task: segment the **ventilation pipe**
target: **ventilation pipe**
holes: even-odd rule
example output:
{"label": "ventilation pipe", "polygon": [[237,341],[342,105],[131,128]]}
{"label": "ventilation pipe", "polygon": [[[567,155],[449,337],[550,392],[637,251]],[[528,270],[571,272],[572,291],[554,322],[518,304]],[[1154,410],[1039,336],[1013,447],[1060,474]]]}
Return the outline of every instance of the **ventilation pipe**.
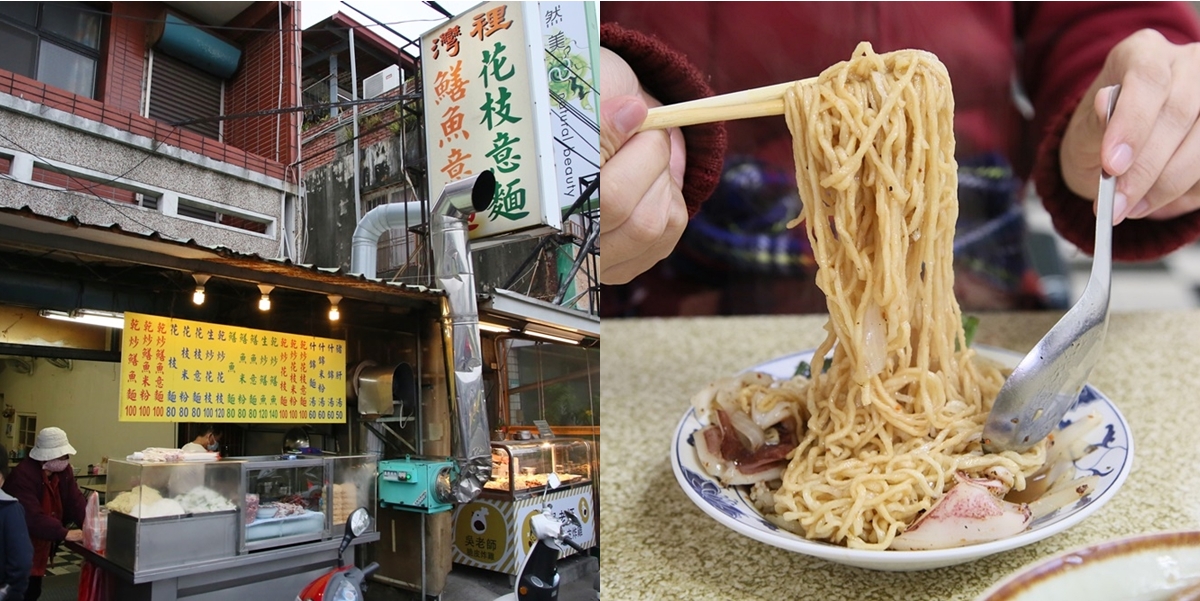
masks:
{"label": "ventilation pipe", "polygon": [[[450,321],[443,329],[449,366],[453,371],[448,380],[453,401],[456,435],[454,452],[459,474],[453,492],[456,502],[467,503],[477,496],[491,476],[492,462],[482,376],[482,359],[475,285],[466,220],[472,212],[480,212],[490,206],[495,194],[496,180],[491,170],[446,184],[431,210],[430,239],[434,256],[434,283],[446,293]],[[378,241],[383,232],[394,227],[402,227],[420,220],[420,203],[384,204],[367,213],[356,228],[352,240],[351,272],[375,278]]]}
{"label": "ventilation pipe", "polygon": [[422,219],[421,206],[419,202],[382,204],[368,212],[359,222],[352,236],[350,272],[370,278],[377,278],[377,259],[379,239],[386,231],[396,228],[403,228],[420,223]]}
{"label": "ventilation pipe", "polygon": [[472,212],[481,212],[491,204],[495,194],[496,180],[491,170],[447,184],[431,210],[431,242],[434,254],[434,280],[447,295],[450,316],[449,330],[449,360],[454,372],[449,380],[456,410],[454,415],[458,435],[455,442],[455,458],[459,469],[453,492],[457,503],[467,503],[474,499],[491,476],[492,464],[482,374],[482,359],[475,281],[469,247],[467,219]]}

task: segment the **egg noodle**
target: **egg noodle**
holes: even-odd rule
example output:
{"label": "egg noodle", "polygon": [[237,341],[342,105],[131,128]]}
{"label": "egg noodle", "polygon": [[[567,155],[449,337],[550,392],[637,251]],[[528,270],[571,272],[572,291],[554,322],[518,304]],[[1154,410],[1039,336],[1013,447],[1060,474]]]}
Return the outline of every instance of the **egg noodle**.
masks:
{"label": "egg noodle", "polygon": [[[786,119],[793,136],[798,188],[805,201],[802,216],[819,267],[815,281],[826,294],[829,314],[826,338],[816,351],[812,379],[803,401],[808,425],[776,490],[756,489],[756,502],[776,523],[806,536],[858,548],[883,549],[953,484],[956,470],[979,476],[1000,467],[1013,473],[1016,489],[1045,462],[1044,442],[1025,453],[983,454],[980,441],[984,421],[1005,376],[998,367],[978,357],[966,346],[960,308],[953,292],[952,244],[958,209],[952,93],[947,69],[930,53],[913,49],[877,55],[869,43],[860,44],[850,60],[826,69],[815,85],[798,84],[785,95]],[[822,374],[819,360],[832,351],[830,368]]]}

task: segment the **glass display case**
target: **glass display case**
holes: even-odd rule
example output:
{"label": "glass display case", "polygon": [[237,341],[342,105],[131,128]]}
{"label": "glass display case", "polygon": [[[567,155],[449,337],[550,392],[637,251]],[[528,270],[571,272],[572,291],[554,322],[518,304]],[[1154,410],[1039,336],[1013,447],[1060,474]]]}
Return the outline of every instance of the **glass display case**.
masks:
{"label": "glass display case", "polygon": [[240,457],[245,512],[241,551],[251,551],[326,538],[330,532],[328,505],[329,464],[322,457],[308,458],[299,456]]}
{"label": "glass display case", "polygon": [[[492,443],[493,472],[482,493],[471,502],[457,505],[453,516],[454,540],[452,559],[455,563],[515,575],[526,560],[530,547],[530,521],[533,514],[547,511],[561,524],[563,532],[584,549],[594,546],[596,539],[595,491],[593,486],[595,451],[592,441],[569,438],[549,438],[521,441],[497,441]],[[556,474],[562,485],[552,490],[548,483],[551,474]],[[575,553],[574,549],[564,549],[563,556]]]}
{"label": "glass display case", "polygon": [[244,530],[239,549],[245,552],[341,536],[350,512],[359,507],[366,507],[370,513],[373,532],[378,500],[377,459],[366,455],[317,457],[301,455],[282,455],[234,458],[241,463],[241,488],[244,500]]}
{"label": "glass display case", "polygon": [[334,538],[339,538],[344,534],[346,521],[351,512],[360,507],[366,508],[371,517],[369,531],[373,531],[375,527],[376,509],[378,505],[378,460],[373,456],[357,455],[349,456],[328,457],[324,459],[332,466],[330,470],[331,480],[330,504],[331,534]]}
{"label": "glass display case", "polygon": [[185,565],[283,546],[342,537],[349,514],[360,506],[368,509],[373,533],[378,502],[377,459],[372,456],[303,456],[285,455],[237,458],[208,462],[160,463],[119,460],[110,461],[108,472],[108,511],[106,557],[119,566],[134,572]]}
{"label": "glass display case", "polygon": [[486,484],[482,494],[496,498],[519,499],[544,492],[550,473],[556,473],[562,484],[561,489],[592,483],[593,451],[591,442],[582,439],[560,438],[521,441],[495,441],[491,443],[493,464],[491,478]]}
{"label": "glass display case", "polygon": [[[235,462],[176,463],[147,463],[113,459],[109,464],[107,482],[108,515],[106,556],[116,564],[134,572],[198,561],[234,556],[237,552],[237,525],[240,512],[241,467]],[[185,546],[178,541],[189,541]]]}

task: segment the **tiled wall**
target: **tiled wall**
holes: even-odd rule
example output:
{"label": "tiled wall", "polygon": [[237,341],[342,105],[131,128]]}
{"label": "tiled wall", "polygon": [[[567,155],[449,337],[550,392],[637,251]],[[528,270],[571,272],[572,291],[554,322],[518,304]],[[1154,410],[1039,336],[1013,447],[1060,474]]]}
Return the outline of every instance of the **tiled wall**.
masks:
{"label": "tiled wall", "polygon": [[[285,165],[296,161],[299,154],[296,132],[301,118],[299,113],[231,120],[225,123],[225,143],[140,116],[144,80],[147,25],[161,14],[164,5],[157,3],[113,2],[98,94],[102,101],[75,95],[26,77],[0,70],[0,92],[67,112],[275,178],[295,181],[294,175],[285,178]],[[296,70],[294,49],[298,43],[296,12],[288,8],[295,3],[284,3],[283,67],[280,71],[280,34],[269,32],[256,35],[244,42],[242,67],[226,85],[225,114],[242,113],[297,105],[298,99],[295,84]],[[260,21],[238,26],[278,28],[276,3],[261,3],[257,15],[248,9]]]}
{"label": "tiled wall", "polygon": [[[298,13],[284,7],[282,14],[282,34],[261,34],[244,41],[242,64],[236,76],[226,86],[225,114],[240,114],[299,105],[298,89],[294,83],[281,85],[280,81],[295,82],[298,71],[296,50],[299,46]],[[280,114],[229,120],[225,122],[225,139],[230,144],[284,164],[295,162],[299,154],[297,133],[303,113],[294,111]],[[267,29],[280,27],[279,14],[274,10],[261,12],[256,23],[241,25]]]}

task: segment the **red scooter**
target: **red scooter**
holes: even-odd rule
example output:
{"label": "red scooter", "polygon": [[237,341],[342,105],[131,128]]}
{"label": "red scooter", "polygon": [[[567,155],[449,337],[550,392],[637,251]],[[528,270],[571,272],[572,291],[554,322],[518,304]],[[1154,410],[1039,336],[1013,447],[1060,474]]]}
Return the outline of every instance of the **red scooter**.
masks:
{"label": "red scooter", "polygon": [[370,516],[365,508],[359,508],[350,515],[346,527],[346,532],[339,547],[337,567],[308,584],[296,597],[296,601],[365,601],[366,579],[379,568],[379,564],[374,562],[361,570],[353,565],[345,566],[343,560],[343,554],[353,539],[366,531],[370,525]]}

